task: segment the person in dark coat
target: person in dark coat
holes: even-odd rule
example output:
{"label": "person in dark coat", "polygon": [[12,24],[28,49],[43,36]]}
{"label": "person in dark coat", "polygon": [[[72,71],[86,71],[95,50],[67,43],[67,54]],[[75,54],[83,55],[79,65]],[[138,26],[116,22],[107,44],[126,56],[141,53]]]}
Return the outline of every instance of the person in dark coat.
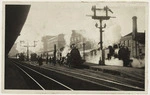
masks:
{"label": "person in dark coat", "polygon": [[70,53],[67,53],[67,64],[70,68],[71,66],[71,58],[70,55],[71,57]]}
{"label": "person in dark coat", "polygon": [[50,65],[52,62],[52,58],[50,56],[49,61]]}
{"label": "person in dark coat", "polygon": [[112,46],[108,46],[109,52],[107,56],[108,58],[108,60],[110,60],[114,53],[114,50]]}
{"label": "person in dark coat", "polygon": [[56,57],[53,56],[52,61],[52,62],[55,67],[56,63]]}
{"label": "person in dark coat", "polygon": [[46,58],[46,64],[48,64],[48,55]]}
{"label": "person in dark coat", "polygon": [[125,66],[128,66],[130,62],[130,52],[128,48],[129,47],[125,47]]}
{"label": "person in dark coat", "polygon": [[122,60],[122,58],[123,46],[120,46],[118,53],[118,56],[119,60]]}
{"label": "person in dark coat", "polygon": [[121,48],[119,50],[118,55],[120,60],[124,60],[123,61],[124,66],[128,66],[129,65],[129,61],[130,57],[129,59],[130,53],[130,52],[128,48],[123,46],[121,46]]}
{"label": "person in dark coat", "polygon": [[42,64],[43,60],[42,57],[39,57],[38,62],[40,67],[43,63]]}

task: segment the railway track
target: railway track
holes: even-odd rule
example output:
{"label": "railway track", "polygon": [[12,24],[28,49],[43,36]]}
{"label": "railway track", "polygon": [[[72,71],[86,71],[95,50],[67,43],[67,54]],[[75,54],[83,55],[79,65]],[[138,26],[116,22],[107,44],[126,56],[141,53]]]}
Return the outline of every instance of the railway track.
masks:
{"label": "railway track", "polygon": [[35,84],[36,82],[37,87],[38,85],[40,89],[43,90],[57,90],[55,89],[60,90],[69,90],[73,91],[73,89],[56,80],[39,72],[31,68],[21,64],[17,64],[19,63],[13,61],[14,65],[24,73],[33,81],[34,81]]}
{"label": "railway track", "polygon": [[[52,72],[56,72],[57,74],[66,75],[64,76],[69,76],[71,78],[80,80],[85,81],[89,83],[97,85],[101,87],[102,89],[102,87],[108,90],[112,90],[127,91],[139,91],[137,90],[143,91],[144,89],[143,87],[145,86],[139,87],[139,86],[144,85],[139,81],[135,81],[135,82],[132,80],[127,79],[123,81],[128,81],[128,83],[135,84],[136,82],[140,85],[138,86],[130,85],[131,84],[126,84],[119,82],[115,81],[115,78],[114,80],[111,78],[108,79],[108,77],[103,77],[103,79],[100,75],[100,73],[96,73],[88,70],[87,69],[83,70],[75,69],[71,70],[73,69],[68,69],[66,68],[53,66],[49,67],[44,66],[40,67],[38,66],[32,65],[32,69],[36,70],[35,69],[35,67],[41,68],[42,71],[44,69],[49,71]],[[29,66],[29,64],[26,64],[22,63],[22,65]],[[78,90],[77,88],[73,88],[76,90],[76,89]],[[17,62],[14,63],[18,64]],[[43,72],[44,74],[44,71]]]}

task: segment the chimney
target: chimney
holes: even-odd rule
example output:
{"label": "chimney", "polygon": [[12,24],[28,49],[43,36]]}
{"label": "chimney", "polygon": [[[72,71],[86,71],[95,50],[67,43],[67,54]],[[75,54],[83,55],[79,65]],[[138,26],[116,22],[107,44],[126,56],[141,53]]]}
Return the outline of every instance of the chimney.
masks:
{"label": "chimney", "polygon": [[137,17],[135,16],[132,17],[133,21],[133,27],[132,36],[133,40],[135,40],[137,35],[136,36],[137,32]]}

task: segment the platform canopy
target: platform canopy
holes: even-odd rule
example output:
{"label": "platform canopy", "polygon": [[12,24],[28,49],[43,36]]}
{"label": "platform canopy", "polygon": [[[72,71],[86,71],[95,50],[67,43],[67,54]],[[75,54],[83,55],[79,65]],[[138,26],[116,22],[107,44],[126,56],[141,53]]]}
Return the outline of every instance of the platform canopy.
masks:
{"label": "platform canopy", "polygon": [[30,5],[18,5],[6,4],[5,7],[5,55],[7,56],[10,50],[17,38],[20,34],[22,28],[26,20],[30,7]]}

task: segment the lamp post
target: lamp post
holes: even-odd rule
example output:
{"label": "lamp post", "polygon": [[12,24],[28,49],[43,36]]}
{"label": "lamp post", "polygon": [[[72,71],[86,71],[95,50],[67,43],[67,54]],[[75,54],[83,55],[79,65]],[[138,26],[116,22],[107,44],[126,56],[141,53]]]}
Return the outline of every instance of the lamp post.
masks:
{"label": "lamp post", "polygon": [[[26,45],[24,45],[22,46],[27,48],[27,61],[29,61],[29,47],[35,47],[36,46],[36,42],[38,41],[34,41],[34,45],[29,45],[28,40]],[[26,42],[24,41],[20,41],[21,44]]]}
{"label": "lamp post", "polygon": [[[99,28],[100,31],[100,43],[99,41],[100,47],[101,52],[102,50],[99,62],[99,64],[104,65],[105,63],[105,54],[103,49],[103,45],[102,36],[103,38],[102,33],[104,32],[103,29],[106,28],[106,24],[105,23],[103,27],[102,22],[104,20],[109,20],[111,18],[116,18],[114,17],[108,16],[108,12],[114,13],[106,6],[102,9],[98,8],[95,7],[97,6],[92,6],[92,9],[90,9],[94,12],[94,16],[93,14],[92,19],[99,20],[100,24],[100,27],[98,27],[98,26],[97,22],[95,25],[98,29]],[[102,16],[97,16],[96,13],[98,11],[105,11],[106,15]]]}

